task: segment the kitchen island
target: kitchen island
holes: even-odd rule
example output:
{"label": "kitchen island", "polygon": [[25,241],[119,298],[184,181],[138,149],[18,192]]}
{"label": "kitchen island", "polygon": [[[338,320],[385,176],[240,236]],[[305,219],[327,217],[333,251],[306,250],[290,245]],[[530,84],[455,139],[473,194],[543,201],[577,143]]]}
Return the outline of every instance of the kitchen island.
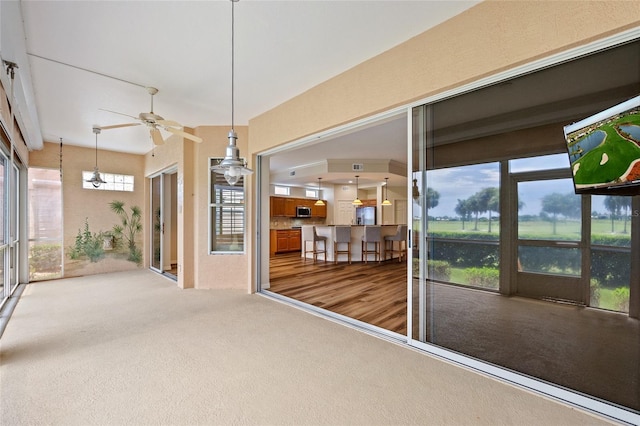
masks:
{"label": "kitchen island", "polygon": [[[361,244],[365,226],[363,225],[351,225],[351,258],[352,262],[358,262],[362,261],[362,248]],[[317,235],[326,237],[326,258],[327,262],[334,262],[333,249],[333,245],[335,238],[335,225],[315,225]],[[304,245],[307,244],[307,251],[312,250],[313,230],[313,225],[302,225],[302,248],[301,257],[305,255]],[[390,235],[395,235],[397,230],[397,225],[381,225],[381,254],[380,259],[385,260],[385,250],[384,237]],[[343,262],[347,262],[347,254],[338,254],[338,261]],[[368,253],[367,261],[374,261],[374,257],[373,253]],[[313,253],[306,252],[306,258],[313,260]],[[324,261],[323,255],[318,255],[318,262]],[[344,250],[344,244],[342,244],[340,250]],[[397,259],[398,256],[396,252],[393,256]],[[321,248],[323,243],[318,243]]]}

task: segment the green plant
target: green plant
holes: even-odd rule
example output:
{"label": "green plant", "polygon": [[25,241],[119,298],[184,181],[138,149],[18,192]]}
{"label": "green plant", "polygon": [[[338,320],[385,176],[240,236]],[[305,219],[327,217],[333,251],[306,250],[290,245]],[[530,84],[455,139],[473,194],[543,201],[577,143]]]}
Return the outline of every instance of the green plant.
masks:
{"label": "green plant", "polygon": [[469,285],[481,287],[497,289],[499,284],[499,269],[486,267],[473,267],[465,270],[465,274],[467,282]]}
{"label": "green plant", "polygon": [[85,222],[84,229],[79,229],[75,241],[75,245],[70,250],[69,255],[71,259],[78,259],[83,256],[87,256],[91,262],[96,262],[104,257],[103,240],[103,233],[92,233],[89,228],[88,218],[85,218]]}
{"label": "green plant", "polygon": [[30,279],[35,279],[36,274],[49,273],[58,273],[61,269],[62,259],[61,254],[62,252],[60,244],[39,244],[31,246],[29,256],[29,263]]}
{"label": "green plant", "polygon": [[428,260],[427,265],[429,272],[429,278],[431,279],[443,281],[450,281],[451,267],[449,262],[437,260]]}
{"label": "green plant", "polygon": [[142,253],[136,246],[135,240],[138,233],[142,232],[142,215],[140,207],[136,206],[132,206],[129,213],[125,208],[125,203],[121,201],[115,200],[108,204],[112,211],[120,217],[122,225],[114,225],[112,232],[116,240],[124,240],[127,245],[129,252],[128,260],[140,264],[142,261]]}
{"label": "green plant", "polygon": [[591,278],[590,283],[590,306],[598,307],[600,306],[601,288],[602,288],[600,282],[597,278]]}
{"label": "green plant", "polygon": [[616,310],[623,312],[629,312],[629,307],[630,289],[627,287],[619,287],[614,290],[614,295],[616,303]]}

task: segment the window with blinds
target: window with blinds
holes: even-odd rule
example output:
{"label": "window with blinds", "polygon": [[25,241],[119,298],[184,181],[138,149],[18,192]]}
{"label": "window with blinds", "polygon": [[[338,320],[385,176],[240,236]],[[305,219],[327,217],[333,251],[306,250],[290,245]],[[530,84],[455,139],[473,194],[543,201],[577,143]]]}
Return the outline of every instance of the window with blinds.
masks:
{"label": "window with blinds", "polygon": [[[229,185],[223,175],[210,171],[210,198],[209,202],[210,208],[210,253],[244,253],[245,218],[245,190],[243,177],[234,185]],[[223,158],[211,158],[210,167],[216,164]]]}

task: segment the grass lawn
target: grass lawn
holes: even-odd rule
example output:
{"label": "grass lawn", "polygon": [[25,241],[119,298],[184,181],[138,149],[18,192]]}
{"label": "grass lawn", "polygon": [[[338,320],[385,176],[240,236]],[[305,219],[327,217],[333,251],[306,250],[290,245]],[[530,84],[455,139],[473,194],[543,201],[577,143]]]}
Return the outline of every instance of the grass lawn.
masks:
{"label": "grass lawn", "polygon": [[[566,220],[562,219],[557,222],[556,227],[556,234],[553,234],[553,226],[551,222],[539,220],[535,221],[520,222],[520,235],[539,238],[547,240],[551,239],[579,241],[581,229],[580,221],[574,220]],[[465,222],[463,230],[461,221],[430,221],[429,226],[429,232],[453,232],[476,233],[486,235],[488,232],[488,221],[479,221],[477,230],[474,229],[474,222]],[[630,240],[630,233],[631,225],[629,220],[625,221],[621,219],[617,219],[613,221],[613,225],[614,233],[611,232],[612,224],[610,219],[591,219],[592,235],[616,235]],[[499,224],[497,220],[491,224],[491,235],[499,236]]]}

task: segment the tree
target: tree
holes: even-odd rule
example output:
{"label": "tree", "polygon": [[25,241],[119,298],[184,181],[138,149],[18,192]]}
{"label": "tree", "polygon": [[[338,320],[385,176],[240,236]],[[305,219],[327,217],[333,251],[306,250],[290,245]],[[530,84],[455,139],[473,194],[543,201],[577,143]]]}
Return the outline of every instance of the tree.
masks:
{"label": "tree", "polygon": [[629,211],[631,208],[631,198],[624,196],[606,196],[604,200],[604,204],[606,209],[610,212],[611,222],[611,232],[614,233],[614,220],[618,218],[621,214],[624,219],[624,224],[623,233],[627,233],[627,224],[629,216]]}
{"label": "tree", "polygon": [[623,233],[628,233],[627,228],[627,224],[630,214],[629,215],[631,208],[631,197],[625,196],[624,197],[620,197],[621,199],[621,208],[624,212],[623,217],[624,215],[624,226]]}
{"label": "tree", "polygon": [[[614,233],[614,223],[616,219],[620,213],[622,206],[621,202],[623,197],[613,196],[606,196],[604,199],[604,205],[607,210],[610,214],[611,222],[611,233]],[[625,223],[626,226],[626,220]]]}
{"label": "tree", "polygon": [[467,205],[469,209],[469,211],[473,213],[475,217],[474,230],[478,231],[478,221],[479,213],[483,211],[481,205],[481,203],[477,194],[474,194],[466,200]]}
{"label": "tree", "polygon": [[487,211],[489,212],[489,221],[488,232],[491,233],[491,224],[492,218],[491,213],[494,212],[499,213],[499,193],[498,188],[494,187],[485,188],[478,193],[478,197],[482,208],[482,212]]}
{"label": "tree", "polygon": [[427,204],[426,206],[427,210],[437,207],[439,203],[439,199],[440,195],[439,192],[430,187],[427,187],[425,198]]}
{"label": "tree", "polygon": [[580,213],[580,197],[576,197],[574,193],[565,194],[555,193],[550,193],[542,198],[542,213],[550,214],[551,215],[550,219],[553,225],[553,233],[555,236],[558,215],[562,215],[568,217],[574,217]]}
{"label": "tree", "polygon": [[458,202],[455,208],[455,212],[461,217],[462,224],[462,228],[464,231],[465,227],[465,220],[469,220],[472,212],[469,206],[468,200],[464,200],[458,199]]}

